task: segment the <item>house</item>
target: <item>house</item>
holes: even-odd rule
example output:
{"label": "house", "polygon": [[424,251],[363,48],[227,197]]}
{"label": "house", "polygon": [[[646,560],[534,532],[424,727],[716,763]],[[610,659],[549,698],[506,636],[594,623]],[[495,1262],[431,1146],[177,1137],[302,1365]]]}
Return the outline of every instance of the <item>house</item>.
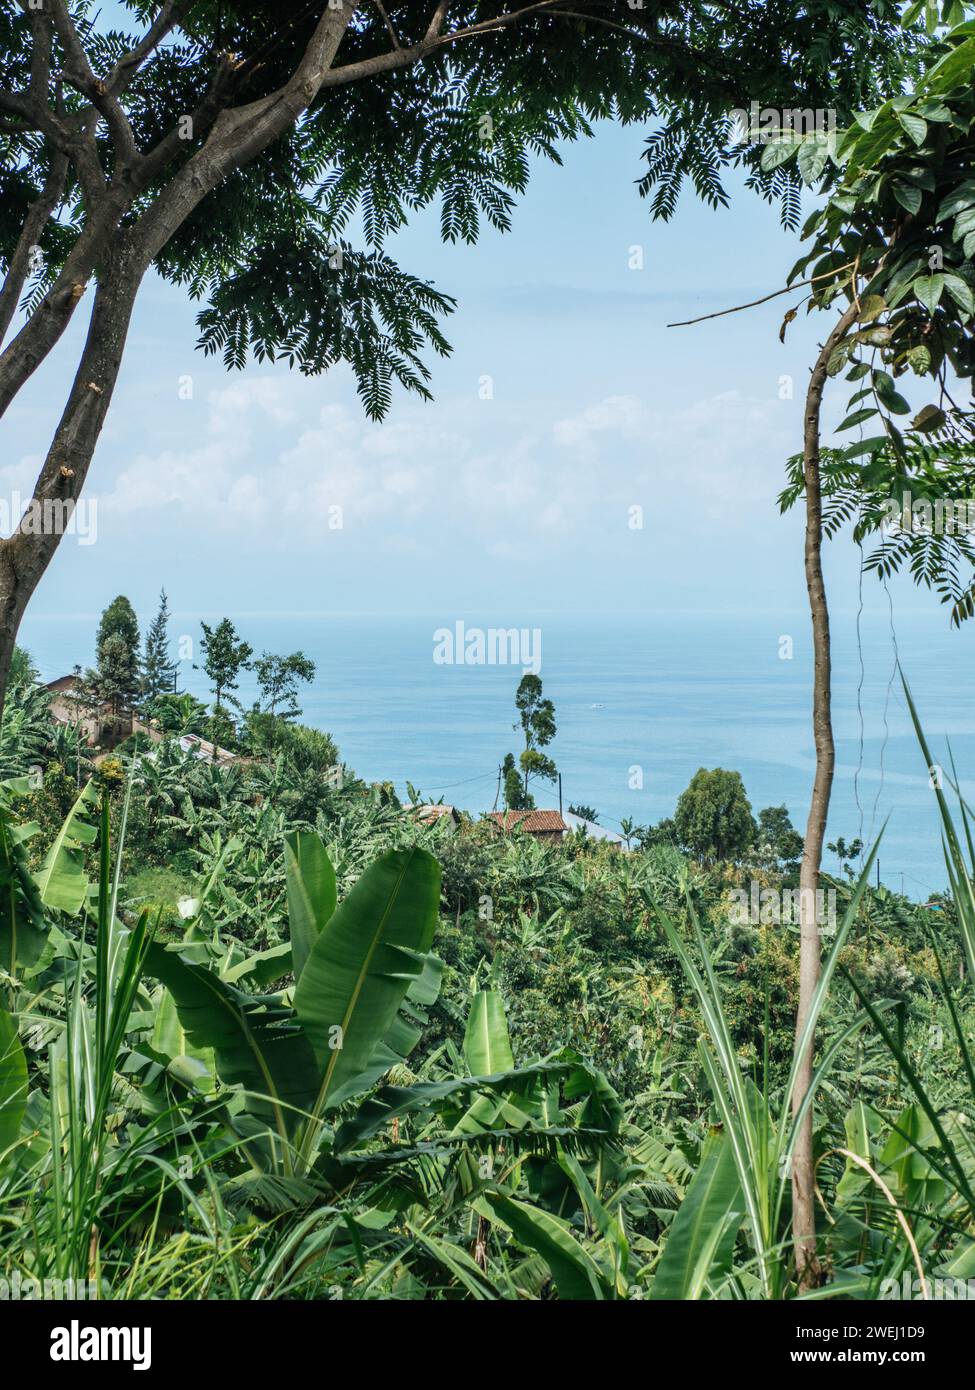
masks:
{"label": "house", "polygon": [[239,761],[238,756],[234,753],[219,746],[195,734],[188,733],[181,736],[179,740],[179,745],[184,752],[192,753],[202,761],[220,766],[226,766]]}
{"label": "house", "polygon": [[408,804],[403,807],[404,811],[409,814],[422,825],[431,826],[440,823],[445,824],[450,831],[454,830],[460,825],[460,816],[457,810],[453,806],[437,803],[435,804]]}
{"label": "house", "polygon": [[597,823],[579,816],[571,812],[567,812],[564,816],[569,831],[582,832],[589,838],[607,842],[617,849],[625,848],[625,842],[622,836],[601,826]]}
{"label": "house", "polygon": [[487,818],[503,831],[509,831],[517,827],[526,833],[543,842],[560,842],[568,828],[560,812],[552,810],[516,810],[518,811],[490,812]]}
{"label": "house", "polygon": [[94,714],[90,707],[82,701],[83,683],[78,675],[73,674],[63,676],[49,683],[45,687],[50,696],[50,715],[55,722],[64,725],[80,724],[87,734],[89,726],[94,726]]}
{"label": "house", "polygon": [[109,700],[95,705],[86,696],[84,682],[78,674],[71,674],[59,678],[44,686],[51,697],[49,709],[54,723],[76,727],[92,747],[111,749],[131,734],[134,715],[130,710],[116,711]]}
{"label": "house", "polygon": [[73,674],[58,678],[44,686],[50,696],[49,712],[54,722],[66,726],[77,726],[90,745],[102,749],[102,757],[134,733],[143,733],[156,743],[163,738],[163,732],[140,719],[132,709],[124,708],[116,710],[110,700],[95,705],[86,697],[84,683],[80,676]]}

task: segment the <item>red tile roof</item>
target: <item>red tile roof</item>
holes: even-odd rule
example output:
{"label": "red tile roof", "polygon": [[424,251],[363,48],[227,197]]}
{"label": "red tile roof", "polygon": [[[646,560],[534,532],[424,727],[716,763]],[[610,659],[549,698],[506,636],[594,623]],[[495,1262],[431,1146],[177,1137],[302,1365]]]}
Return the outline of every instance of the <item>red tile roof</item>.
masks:
{"label": "red tile roof", "polygon": [[568,828],[560,813],[552,810],[536,810],[527,811],[489,812],[489,818],[505,830],[519,826],[529,833],[546,833],[565,832]]}

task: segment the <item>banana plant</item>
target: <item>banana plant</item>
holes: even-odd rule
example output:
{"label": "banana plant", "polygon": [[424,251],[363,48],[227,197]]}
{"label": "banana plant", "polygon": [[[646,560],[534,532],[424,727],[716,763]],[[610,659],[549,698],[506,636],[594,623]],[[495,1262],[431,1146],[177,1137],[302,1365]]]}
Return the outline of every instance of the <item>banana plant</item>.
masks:
{"label": "banana plant", "polygon": [[340,905],[336,905],[335,878],[320,839],[308,831],[288,836],[285,856],[294,987],[292,1003],[284,996],[250,994],[175,948],[151,945],[147,969],[171,992],[185,1037],[197,1051],[211,1050],[221,1082],[240,1091],[239,1127],[271,1170],[298,1177],[309,1173],[319,1157],[326,1115],[351,1096],[363,1093],[416,1046],[426,1020],[423,1009],[437,998],[440,966],[429,954],[438,914],[440,872],[435,859],[421,849],[391,850],[368,868]]}

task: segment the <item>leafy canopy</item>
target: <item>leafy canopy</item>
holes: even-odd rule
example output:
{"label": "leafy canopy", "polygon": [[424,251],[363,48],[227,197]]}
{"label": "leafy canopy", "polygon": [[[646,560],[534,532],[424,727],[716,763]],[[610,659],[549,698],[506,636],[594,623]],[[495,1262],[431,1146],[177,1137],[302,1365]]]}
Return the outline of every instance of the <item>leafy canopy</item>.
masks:
{"label": "leafy canopy", "polygon": [[[506,229],[534,156],[559,161],[559,143],[588,135],[597,120],[657,121],[641,186],[655,216],[670,216],[685,176],[708,202],[726,201],[720,170],[743,162],[752,185],[795,217],[797,180],[788,170],[762,170],[757,148],[737,149],[726,113],[755,99],[778,107],[836,107],[842,118],[861,101],[890,92],[924,35],[900,29],[895,0],[806,0],[742,0],[731,7],[698,0],[646,0],[624,8],[597,0],[552,0],[514,5],[406,1],[356,6],[335,61],[306,114],[273,143],[228,176],[170,232],[155,257],[156,271],[200,300],[200,346],[239,368],[251,354],[318,374],[342,359],[351,365],[366,409],[375,418],[387,411],[394,382],[427,396],[425,349],[448,352],[440,321],[453,309],[453,299],[400,268],[385,249],[390,236],[425,207],[437,206],[444,240],[474,242],[483,224]],[[159,10],[145,0],[123,0],[133,25],[107,27],[94,0],[78,0],[70,10],[95,83],[39,18],[10,5],[0,13],[0,266],[9,267],[29,209],[66,158],[60,215],[44,224],[27,301],[36,308],[92,217],[103,179],[123,203],[122,229],[154,211],[164,190],[203,146],[221,111],[237,111],[280,90],[295,71],[322,16],[323,3],[225,5],[214,0],[187,0]],[[94,132],[96,167],[82,135]],[[50,64],[38,36],[48,33]],[[108,76],[108,96],[96,88]]]}

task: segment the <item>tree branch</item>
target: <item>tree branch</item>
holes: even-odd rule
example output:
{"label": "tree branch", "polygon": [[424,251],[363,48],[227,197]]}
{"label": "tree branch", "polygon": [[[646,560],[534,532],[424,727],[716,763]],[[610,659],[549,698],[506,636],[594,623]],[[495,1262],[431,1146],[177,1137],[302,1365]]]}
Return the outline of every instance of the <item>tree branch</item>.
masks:
{"label": "tree branch", "polygon": [[537,2],[447,34],[437,34],[436,29],[442,22],[446,12],[446,3],[439,4],[424,39],[408,48],[399,48],[330,70],[322,82],[322,88],[335,87],[376,75],[414,65],[442,48],[467,38],[495,32],[519,22],[530,15],[545,11],[558,14],[557,7],[566,0],[537,0]]}
{"label": "tree branch", "polygon": [[[116,147],[117,159],[123,173],[133,170],[141,159],[129,121],[116,96],[104,81],[95,76],[82,43],[64,0],[46,0],[51,8],[52,19],[67,60],[63,73],[64,80],[80,92],[105,119]],[[86,127],[84,134],[93,144],[94,139],[92,131]]]}
{"label": "tree branch", "polygon": [[824,279],[829,279],[855,266],[857,262],[853,261],[807,280],[798,281],[758,299],[723,310],[703,315],[690,320],[670,323],[665,327],[689,326],[705,321],[743,311],[760,305],[780,296],[793,293],[797,289]]}
{"label": "tree branch", "polygon": [[13,317],[29,273],[32,248],[37,244],[44,227],[58,204],[63,193],[68,169],[68,157],[58,151],[53,158],[49,175],[38,197],[29,207],[15,250],[11,256],[0,294],[0,345],[2,343]]}
{"label": "tree branch", "polygon": [[123,93],[137,74],[145,60],[159,45],[178,23],[188,9],[188,5],[178,3],[178,0],[166,0],[156,18],[140,42],[120,58],[104,79],[108,91],[117,96]]}

